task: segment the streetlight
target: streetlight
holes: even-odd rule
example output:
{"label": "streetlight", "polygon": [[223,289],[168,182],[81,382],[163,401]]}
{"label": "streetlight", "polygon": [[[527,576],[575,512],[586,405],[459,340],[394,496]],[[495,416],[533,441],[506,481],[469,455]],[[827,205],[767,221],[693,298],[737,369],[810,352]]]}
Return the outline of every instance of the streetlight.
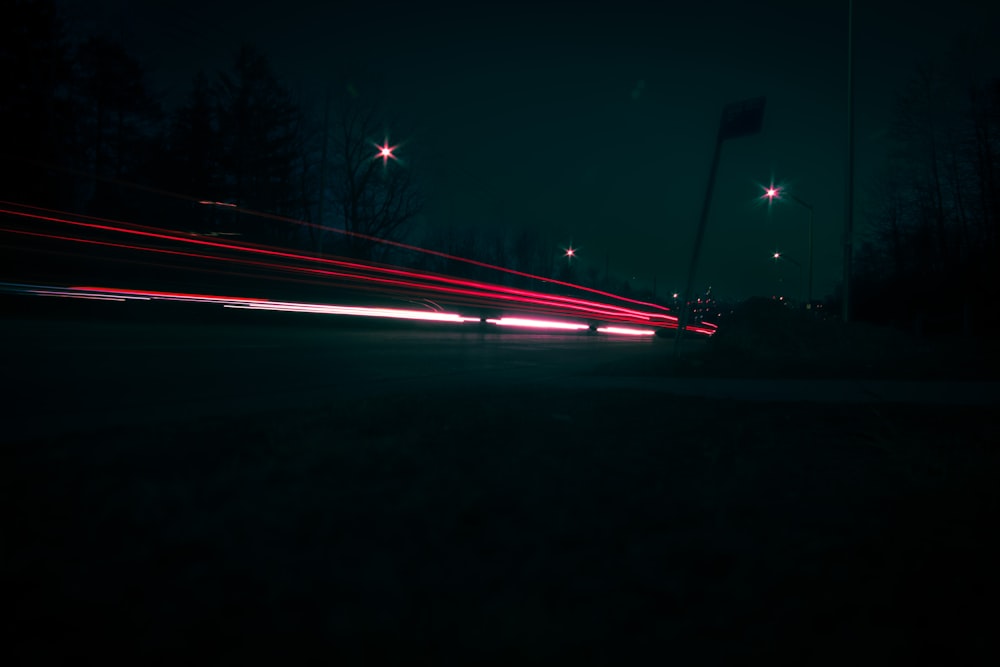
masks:
{"label": "streetlight", "polygon": [[397,147],[397,145],[389,146],[387,137],[382,144],[374,144],[378,151],[373,159],[377,159],[381,158],[385,167],[389,159],[398,160],[398,159],[394,152]]}
{"label": "streetlight", "polygon": [[572,260],[576,257],[577,249],[573,248],[571,243],[569,247],[564,248],[564,255],[567,259],[568,264],[572,264]]}
{"label": "streetlight", "polygon": [[779,251],[775,251],[772,256],[777,264],[779,259],[790,262],[798,268],[799,278],[800,285],[802,281],[802,265],[798,261],[791,257],[787,256]]}
{"label": "streetlight", "polygon": [[[806,209],[809,214],[808,239],[808,257],[807,261],[808,267],[807,271],[808,277],[806,308],[811,310],[812,302],[813,276],[813,229],[814,211],[812,206],[792,194],[783,192],[782,188],[772,185],[764,188],[766,193],[762,196],[770,201],[786,197],[791,201]],[[778,259],[780,253],[775,253],[775,259]]]}

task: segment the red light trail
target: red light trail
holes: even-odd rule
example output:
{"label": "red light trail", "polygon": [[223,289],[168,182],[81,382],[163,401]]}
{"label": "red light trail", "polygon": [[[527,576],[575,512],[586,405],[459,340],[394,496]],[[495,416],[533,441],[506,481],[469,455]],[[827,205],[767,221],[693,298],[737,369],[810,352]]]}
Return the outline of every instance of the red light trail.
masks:
{"label": "red light trail", "polygon": [[[525,289],[393,266],[331,257],[323,257],[245,242],[210,240],[200,235],[171,232],[116,220],[74,214],[0,201],[0,213],[27,222],[55,226],[51,229],[2,227],[0,232],[87,246],[146,253],[277,272],[287,279],[329,286],[345,286],[392,298],[435,299],[460,310],[464,308],[531,312],[579,320],[575,322],[547,322],[557,328],[588,329],[594,320],[612,325],[627,324],[648,327],[639,331],[620,331],[618,326],[594,327],[598,332],[652,334],[656,328],[677,328],[677,318],[665,307],[585,287],[395,242],[388,245],[450,259],[534,280],[546,286],[570,289],[601,298],[597,300]],[[156,294],[156,298],[167,298],[167,292],[80,287],[72,296],[91,298],[122,298],[126,295]],[[341,314],[351,314],[342,306],[298,303],[296,309],[324,309]],[[711,335],[714,331],[714,324],[689,325],[689,331]],[[507,317],[484,320],[502,326],[516,326],[517,317]],[[264,300],[241,297],[224,297],[229,301],[254,302],[254,308],[263,308]],[[204,295],[183,294],[185,300],[213,300],[223,298]],[[461,321],[480,319],[453,313]],[[230,205],[223,202],[205,202],[207,204]]]}
{"label": "red light trail", "polygon": [[[283,216],[240,208],[235,208],[239,213],[271,220],[292,223],[305,227],[346,235],[392,247],[495,271],[540,282],[552,286],[559,286],[621,302],[670,313],[671,309],[661,305],[614,294],[609,292],[564,281],[545,277],[443,252],[404,243],[328,227]],[[68,213],[51,209],[24,205],[0,200],[0,205],[13,206],[94,221],[125,226],[117,230],[123,232],[125,228],[140,231],[144,230],[152,234],[163,234],[163,230],[136,224],[99,217]],[[265,252],[269,250],[266,246],[244,242],[239,247],[248,248],[258,248]],[[200,204],[236,207],[230,203],[201,200]],[[5,211],[0,208],[0,213],[7,212],[18,214],[24,211]],[[669,319],[676,320],[676,316],[670,315]],[[187,240],[186,236],[179,240]]]}

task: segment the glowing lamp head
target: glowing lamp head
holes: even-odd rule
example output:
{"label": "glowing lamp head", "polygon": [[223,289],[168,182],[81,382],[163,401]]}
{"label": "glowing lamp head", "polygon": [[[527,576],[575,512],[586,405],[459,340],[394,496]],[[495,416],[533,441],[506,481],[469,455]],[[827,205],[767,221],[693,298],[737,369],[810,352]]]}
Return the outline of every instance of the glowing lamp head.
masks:
{"label": "glowing lamp head", "polygon": [[375,144],[378,152],[373,159],[383,159],[383,165],[385,165],[389,159],[397,160],[397,158],[394,152],[397,146],[389,146],[387,138],[381,145]]}
{"label": "glowing lamp head", "polygon": [[773,254],[773,258],[777,260],[778,259],[780,258],[780,253],[778,252],[774,252]]}
{"label": "glowing lamp head", "polygon": [[779,197],[780,192],[778,188],[772,186],[765,189],[765,194],[764,196],[770,200],[772,200]]}

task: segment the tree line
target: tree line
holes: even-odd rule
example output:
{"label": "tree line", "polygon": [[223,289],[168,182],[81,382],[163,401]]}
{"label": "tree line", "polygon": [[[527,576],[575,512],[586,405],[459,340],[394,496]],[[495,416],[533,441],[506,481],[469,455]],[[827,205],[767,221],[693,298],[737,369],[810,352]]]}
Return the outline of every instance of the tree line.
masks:
{"label": "tree line", "polygon": [[[376,239],[399,237],[420,212],[423,198],[412,171],[388,160],[373,159],[386,127],[386,114],[376,98],[359,94],[355,86],[330,84],[320,104],[304,105],[278,76],[266,55],[248,43],[237,50],[227,71],[196,74],[185,101],[169,110],[153,91],[141,64],[116,40],[98,35],[73,43],[68,26],[52,0],[16,0],[5,7],[0,25],[0,128],[1,198],[8,200],[117,218],[171,229],[238,234],[245,240],[369,258],[379,254]],[[230,206],[207,205],[199,202],[217,202],[265,214],[261,216],[237,215]]]}
{"label": "tree line", "polygon": [[865,213],[871,231],[859,249],[854,267],[856,317],[908,327],[921,333],[953,331],[981,334],[995,332],[1000,321],[996,306],[1000,292],[1000,76],[973,39],[957,39],[948,57],[939,63],[928,62],[917,67],[907,85],[899,92],[889,139],[891,148],[885,172],[868,186]]}
{"label": "tree line", "polygon": [[[546,283],[488,268],[487,263],[530,274],[631,293],[634,288],[609,277],[603,267],[564,261],[556,240],[539,230],[468,226],[418,225],[425,200],[411,146],[404,164],[377,156],[391,119],[378,96],[349,81],[333,81],[306,103],[280,78],[266,55],[249,43],[238,48],[225,71],[196,73],[182,102],[169,109],[155,92],[143,67],[122,44],[104,35],[71,40],[73,26],[60,16],[53,0],[17,0],[0,11],[0,75],[5,95],[0,96],[0,199],[134,222],[176,231],[233,235],[242,240],[327,254],[385,261],[466,278],[546,290]],[[410,251],[380,241],[405,241],[437,251],[436,255]]]}
{"label": "tree line", "polygon": [[[433,228],[417,239],[411,235],[424,204],[415,169],[375,157],[389,121],[378,99],[343,81],[332,83],[309,104],[304,104],[278,75],[266,55],[250,44],[239,47],[226,71],[196,74],[184,102],[169,110],[153,90],[141,65],[119,42],[101,35],[75,42],[52,0],[15,0],[0,10],[0,199],[123,219],[168,229],[236,234],[245,240],[369,259],[385,259],[432,271],[535,288],[537,283],[444,256],[412,253],[378,243],[378,239],[405,240],[455,256],[615,291],[631,290],[591,262],[587,266],[561,261],[556,243],[538,230]],[[984,332],[1000,324],[996,308],[1000,279],[1000,77],[972,41],[959,42],[945,62],[922,64],[900,93],[890,138],[892,149],[885,173],[867,187],[863,212],[870,231],[854,256],[854,317],[926,330],[935,327]],[[248,217],[207,200],[262,213]]]}

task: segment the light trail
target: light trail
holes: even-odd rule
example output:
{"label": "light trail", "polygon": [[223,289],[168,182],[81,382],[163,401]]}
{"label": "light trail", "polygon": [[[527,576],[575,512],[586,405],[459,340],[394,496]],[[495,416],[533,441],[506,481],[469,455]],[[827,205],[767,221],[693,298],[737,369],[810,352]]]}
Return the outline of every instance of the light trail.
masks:
{"label": "light trail", "polygon": [[[199,204],[233,207],[240,213],[346,234],[390,246],[471,265],[537,281],[546,284],[564,287],[669,313],[670,308],[653,303],[638,300],[589,287],[511,269],[475,260],[399,242],[329,228],[288,217],[254,211],[237,207],[230,203],[199,200]],[[0,200],[0,204],[25,208],[48,213],[74,217],[114,225],[119,227],[96,225],[93,227],[122,232],[129,231],[150,236],[244,250],[255,249],[260,252],[301,259],[323,260],[313,256],[279,250],[258,244],[244,242],[240,244],[222,244],[179,236],[164,235],[163,230],[147,226],[101,217],[69,213],[53,209],[26,205]],[[62,218],[32,214],[22,211],[0,209],[0,213],[5,213],[85,226],[89,223],[75,222]],[[374,267],[378,265],[354,264],[360,267]],[[674,315],[666,316],[676,319]],[[436,274],[425,273],[430,276]]]}
{"label": "light trail", "polygon": [[[484,320],[455,313],[430,310],[423,311],[408,309],[268,300],[245,297],[140,290],[124,288],[84,287],[62,287],[0,283],[0,292],[19,293],[40,296],[122,302],[159,300],[218,305],[227,308],[263,311],[276,311],[423,321],[461,325],[486,323],[503,327],[523,328],[554,331],[588,331],[591,327],[586,324],[552,320],[543,320],[521,317],[507,317]],[[631,335],[654,334],[652,330],[638,330],[621,327],[602,327],[595,330],[601,333]]]}
{"label": "light trail", "polygon": [[[585,287],[395,242],[388,244],[536,280],[550,287],[560,286],[628,304],[613,303],[508,286],[393,266],[332,257],[323,257],[244,242],[209,239],[199,235],[171,232],[131,223],[0,201],[0,213],[20,219],[64,226],[99,237],[108,234],[129,237],[122,240],[83,237],[78,235],[5,227],[0,232],[81,245],[222,264],[278,273],[281,280],[331,287],[347,287],[387,298],[445,303],[437,309],[523,310],[569,319],[584,318],[589,324],[557,322],[552,326],[566,330],[591,328],[594,320],[608,325],[593,329],[605,334],[648,335],[658,328],[677,328],[677,317],[669,313],[669,308]],[[124,298],[131,291],[81,287],[80,292],[57,294],[51,290],[44,295],[80,298]],[[344,306],[284,302],[287,308],[317,311],[324,308],[342,309],[336,314],[348,314]],[[234,296],[231,300],[245,303],[235,307],[279,309],[276,303]],[[546,326],[527,323],[527,318],[500,317],[484,321],[501,326]],[[162,292],[151,298],[191,300],[212,300],[220,297]],[[688,324],[688,331],[711,336],[717,328],[712,323]],[[192,270],[258,278],[265,276],[198,267]],[[462,322],[480,319],[455,314]],[[123,262],[137,261],[113,256],[110,261]],[[160,265],[191,272],[192,267]],[[390,316],[375,310],[367,316]],[[619,325],[640,325],[640,330]],[[134,294],[154,294],[135,289]],[[200,203],[224,205],[206,200]]]}
{"label": "light trail", "polygon": [[[356,281],[360,280],[389,286],[419,290],[430,290],[435,294],[446,294],[468,298],[469,302],[481,306],[488,306],[499,301],[517,304],[521,307],[536,307],[541,310],[557,314],[569,311],[576,314],[594,318],[649,324],[659,318],[667,327],[672,324],[671,317],[620,308],[613,305],[510,288],[492,286],[488,284],[449,278],[448,282],[461,287],[437,285],[432,287],[418,280],[404,280],[308,267],[293,267],[256,260],[236,259],[205,254],[94,240],[62,236],[54,237],[50,235],[13,230],[17,233],[25,233],[40,237],[79,241],[86,244],[153,252],[199,259],[216,259],[278,270],[291,270],[327,277],[333,277]],[[393,275],[410,275],[422,279],[422,274],[404,271],[392,270]]]}
{"label": "light trail", "polygon": [[315,304],[284,302],[268,302],[264,303],[233,304],[228,302],[222,307],[252,310],[263,310],[293,312],[301,312],[336,315],[343,315],[363,317],[370,317],[437,322],[446,322],[459,324],[471,321],[479,321],[474,318],[466,318],[454,313],[448,313],[372,307],[346,306],[341,306],[329,304]]}
{"label": "light trail", "polygon": [[[0,213],[4,213],[97,230],[114,232],[161,240],[192,244],[205,248],[237,251],[243,253],[256,253],[270,257],[310,262],[354,271],[334,271],[271,263],[252,262],[257,266],[356,280],[366,280],[399,287],[434,290],[448,294],[464,296],[476,296],[572,310],[578,313],[588,313],[593,316],[637,323],[653,323],[654,318],[663,321],[668,326],[677,320],[674,316],[640,311],[611,304],[558,295],[554,295],[405,269],[327,258],[319,258],[301,254],[267,249],[234,243],[189,238],[176,235],[83,222],[16,211],[0,209]],[[190,253],[159,248],[44,234],[5,229],[7,231],[62,240],[74,240],[89,244],[179,255],[196,258],[246,263],[244,260],[202,253]],[[361,272],[382,274],[407,278],[411,280],[398,280],[369,276]],[[432,287],[412,280],[442,283],[442,286]]]}
{"label": "light trail", "polygon": [[596,331],[603,333],[637,336],[655,335],[656,331],[647,329],[634,329],[623,327],[598,327]]}
{"label": "light trail", "polygon": [[492,324],[500,326],[561,330],[577,331],[581,331],[589,329],[589,325],[563,322],[540,320],[536,320],[527,318],[511,317],[504,317],[497,319],[487,319],[486,322]]}
{"label": "light trail", "polygon": [[[201,199],[133,183],[124,182],[117,179],[104,179],[136,189],[155,193],[175,199],[197,203],[201,205],[222,207],[243,215],[289,223],[326,232],[331,232],[417,253],[449,260],[541,282],[545,284],[568,288],[668,313],[672,310],[667,307],[556,279],[545,277],[439,251],[341,229],[333,228],[285,216],[244,208],[232,203]],[[163,230],[143,225],[83,214],[72,214],[54,209],[0,200],[0,205],[20,207],[54,214],[71,215],[79,218],[128,226],[137,230],[145,229],[157,234]],[[248,247],[267,248],[258,244],[245,243]],[[14,211],[0,211],[15,214],[19,213]],[[676,322],[676,316],[668,315],[672,319]]]}

